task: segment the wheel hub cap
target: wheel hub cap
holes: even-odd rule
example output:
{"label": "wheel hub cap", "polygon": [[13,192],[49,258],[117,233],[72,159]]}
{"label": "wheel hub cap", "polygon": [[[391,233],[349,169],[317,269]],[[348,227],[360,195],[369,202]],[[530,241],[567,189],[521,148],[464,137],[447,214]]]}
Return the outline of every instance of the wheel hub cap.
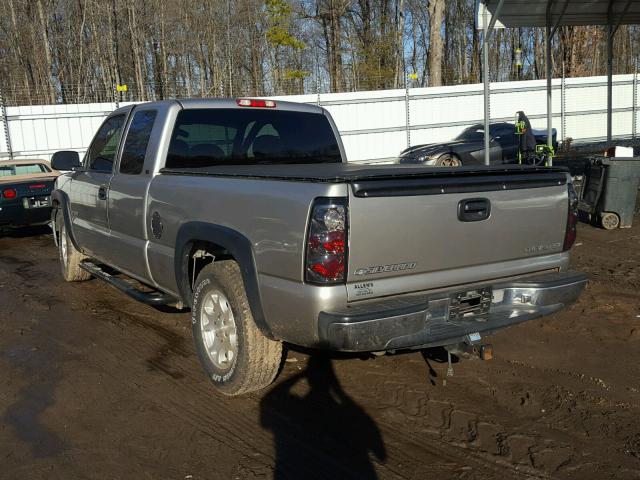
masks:
{"label": "wheel hub cap", "polygon": [[61,232],[59,241],[62,255],[62,259],[66,266],[67,256],[67,242],[66,233],[64,229],[62,229]]}
{"label": "wheel hub cap", "polygon": [[234,364],[238,349],[237,332],[234,316],[226,297],[220,290],[215,290],[208,293],[203,303],[201,311],[200,326],[203,340],[207,354],[212,363],[220,370],[229,370]]}

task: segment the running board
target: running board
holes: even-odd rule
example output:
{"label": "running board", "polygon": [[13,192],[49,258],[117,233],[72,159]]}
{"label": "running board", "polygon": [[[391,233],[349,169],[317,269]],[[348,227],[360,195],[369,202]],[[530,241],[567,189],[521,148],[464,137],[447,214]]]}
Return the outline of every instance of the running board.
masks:
{"label": "running board", "polygon": [[177,299],[169,295],[158,291],[148,292],[144,292],[138,289],[130,283],[125,280],[115,277],[105,271],[99,266],[89,261],[82,261],[79,265],[82,269],[88,272],[92,275],[108,283],[137,301],[150,305],[165,305],[177,303]]}

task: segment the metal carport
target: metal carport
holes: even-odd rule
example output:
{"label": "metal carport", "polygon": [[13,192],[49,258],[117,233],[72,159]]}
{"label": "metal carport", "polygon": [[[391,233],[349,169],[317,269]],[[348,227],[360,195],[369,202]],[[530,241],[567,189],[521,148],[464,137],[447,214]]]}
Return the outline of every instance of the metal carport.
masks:
{"label": "metal carport", "polygon": [[507,28],[528,27],[546,27],[545,44],[546,48],[545,60],[547,87],[547,136],[550,147],[552,143],[552,98],[551,41],[559,26],[607,25],[608,29],[607,40],[607,142],[610,143],[612,138],[612,56],[613,36],[621,24],[640,24],[640,0],[478,0],[476,11],[477,26],[483,30],[483,62],[485,145],[485,164],[489,165],[489,86],[488,63],[488,42],[496,26]]}

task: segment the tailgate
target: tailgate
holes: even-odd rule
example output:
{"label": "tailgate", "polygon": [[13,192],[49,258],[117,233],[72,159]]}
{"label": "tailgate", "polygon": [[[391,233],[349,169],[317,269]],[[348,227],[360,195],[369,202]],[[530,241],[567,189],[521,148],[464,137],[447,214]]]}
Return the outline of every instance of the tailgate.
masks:
{"label": "tailgate", "polygon": [[465,176],[461,174],[433,178],[416,178],[385,180],[368,180],[352,183],[349,201],[349,240],[348,293],[351,300],[443,287],[517,274],[522,271],[545,270],[545,262],[534,262],[535,258],[545,257],[562,252],[568,210],[567,173],[554,171],[538,172],[521,171],[507,175],[488,171],[481,175]]}

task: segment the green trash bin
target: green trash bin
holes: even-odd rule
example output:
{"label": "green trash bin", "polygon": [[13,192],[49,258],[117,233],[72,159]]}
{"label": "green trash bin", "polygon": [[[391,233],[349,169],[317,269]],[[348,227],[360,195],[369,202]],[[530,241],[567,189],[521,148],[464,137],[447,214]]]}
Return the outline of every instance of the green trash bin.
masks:
{"label": "green trash bin", "polygon": [[579,210],[587,214],[592,222],[601,224],[605,229],[628,228],[632,226],[635,210],[637,193],[640,183],[640,157],[631,157],[627,158],[598,156],[590,158],[584,178],[579,205]]}

